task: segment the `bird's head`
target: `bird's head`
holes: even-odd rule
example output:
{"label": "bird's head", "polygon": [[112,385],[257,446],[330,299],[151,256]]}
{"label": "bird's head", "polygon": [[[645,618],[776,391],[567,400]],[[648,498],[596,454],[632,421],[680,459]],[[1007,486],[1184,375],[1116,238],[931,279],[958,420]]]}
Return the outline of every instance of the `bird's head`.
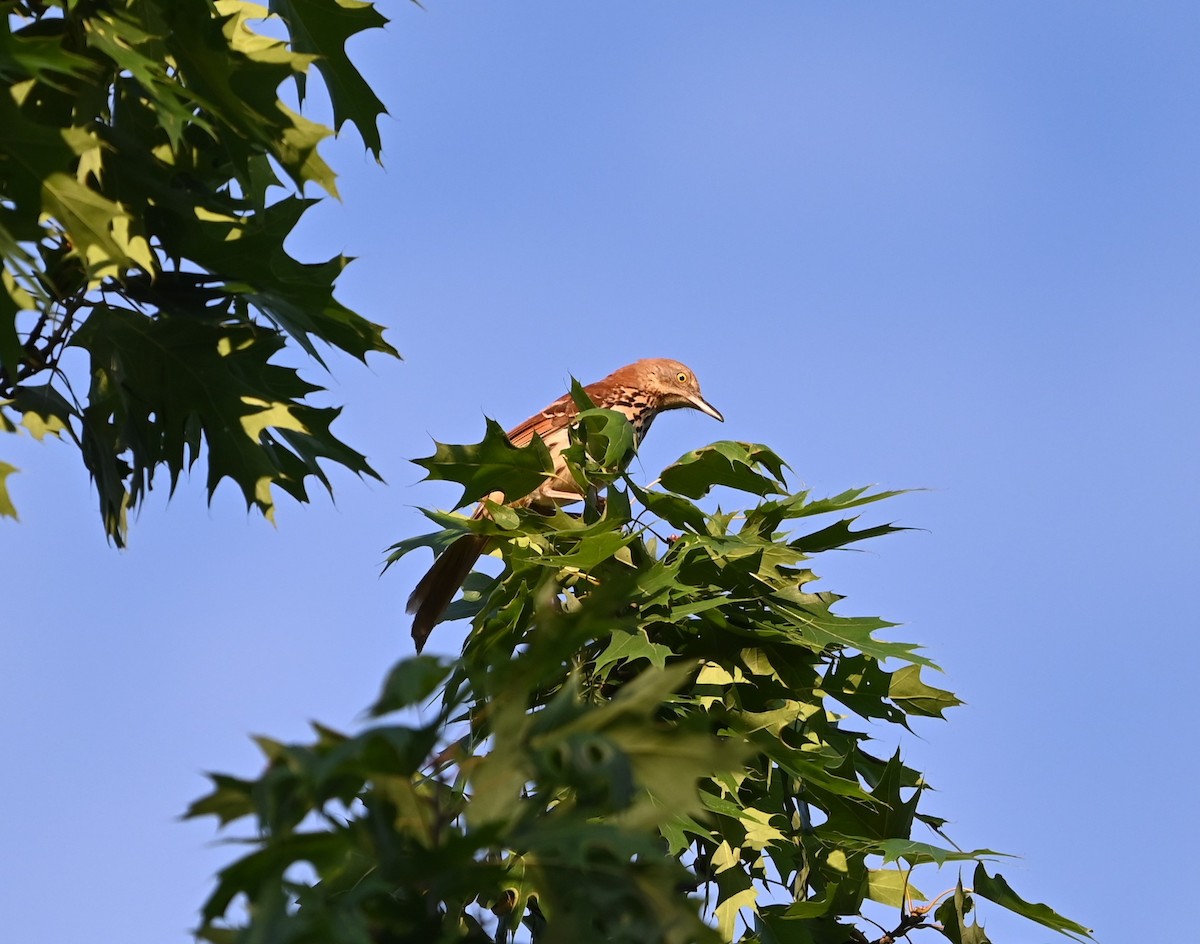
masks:
{"label": "bird's head", "polygon": [[662,358],[640,360],[624,370],[636,371],[635,385],[656,397],[658,410],[686,408],[696,409],[723,423],[723,415],[702,397],[698,380],[692,370],[678,361]]}

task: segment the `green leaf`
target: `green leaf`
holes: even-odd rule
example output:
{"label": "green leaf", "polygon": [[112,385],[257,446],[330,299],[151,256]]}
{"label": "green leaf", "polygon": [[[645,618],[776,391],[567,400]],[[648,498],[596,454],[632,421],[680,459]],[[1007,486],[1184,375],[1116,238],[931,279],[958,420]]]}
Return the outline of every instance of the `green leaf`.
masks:
{"label": "green leaf", "polygon": [[15,466],[0,460],[0,517],[7,517],[17,520],[18,514],[9,494],[7,484],[7,477],[18,470]]}
{"label": "green leaf", "polygon": [[691,502],[680,496],[642,488],[638,486],[626,477],[626,482],[635,498],[648,510],[674,527],[704,534],[707,530],[707,519],[704,513]]}
{"label": "green leaf", "polygon": [[527,447],[513,446],[501,426],[488,418],[484,440],[477,444],[454,445],[435,442],[435,451],[432,456],[412,461],[426,470],[428,480],[440,480],[456,482],[465,488],[455,507],[461,507],[496,492],[502,493],[506,501],[514,501],[528,494],[542,484],[553,471],[553,463],[548,450],[540,437],[535,436]]}
{"label": "green leaf", "polygon": [[653,667],[660,669],[664,668],[668,657],[672,654],[670,648],[664,645],[651,642],[644,631],[640,629],[633,632],[617,631],[613,632],[609,644],[596,658],[595,665],[598,670],[618,662],[632,662],[643,658],[648,660]]}
{"label": "green leaf", "polygon": [[898,658],[911,663],[937,668],[931,660],[918,654],[916,644],[881,640],[874,637],[875,631],[897,625],[874,617],[839,617],[829,612],[823,602],[813,603],[798,592],[781,591],[775,594],[775,611],[784,617],[798,632],[800,641],[819,649],[827,647],[848,647],[876,659]]}
{"label": "green leaf", "polygon": [[891,907],[906,908],[910,901],[926,901],[927,897],[910,883],[910,870],[890,869],[868,869],[867,874],[868,882],[867,897],[872,900]]}
{"label": "green leaf", "polygon": [[839,521],[821,530],[805,535],[790,542],[788,546],[806,555],[814,554],[831,549],[843,547],[852,543],[906,530],[908,529],[890,524],[879,525],[854,531],[849,527],[858,518],[851,518]]}
{"label": "green leaf", "polygon": [[908,839],[897,838],[867,843],[857,847],[862,850],[882,855],[885,862],[896,861],[905,861],[910,867],[921,864],[930,863],[940,866],[950,861],[978,861],[984,858],[995,858],[1005,855],[990,849],[951,850],[929,844]]}
{"label": "green leaf", "polygon": [[707,838],[710,834],[710,830],[691,816],[683,813],[677,813],[659,826],[660,832],[667,841],[670,854],[676,857],[690,847],[694,836]]}
{"label": "green leaf", "polygon": [[374,717],[419,704],[428,698],[446,678],[451,668],[450,663],[433,656],[421,655],[400,661],[391,670],[376,701],[368,710],[368,715]]}
{"label": "green leaf", "polygon": [[[83,21],[83,30],[88,47],[107,59],[124,75],[115,83],[119,88],[125,75],[135,84],[137,97],[148,102],[152,122],[166,134],[173,150],[180,148],[187,127],[202,129],[210,136],[217,135],[211,103],[198,99],[194,90],[181,83],[170,64],[172,59],[171,44],[178,40],[171,35],[155,3],[140,3],[125,9],[98,9]],[[118,124],[123,123],[118,111]]]}
{"label": "green leaf", "polygon": [[236,895],[248,888],[256,890],[269,884],[280,887],[285,872],[295,863],[307,862],[322,869],[346,856],[345,845],[337,834],[326,832],[309,832],[276,838],[272,843],[240,859],[220,872],[218,886],[203,907],[202,917],[208,923],[223,915]]}
{"label": "green leaf", "polygon": [[43,181],[43,208],[62,224],[91,278],[95,280],[122,274],[127,268],[140,267],[147,271],[154,271],[155,262],[145,238],[131,233],[132,218],[120,205],[96,193],[65,173],[51,173]]}
{"label": "green leaf", "polygon": [[184,815],[185,819],[196,818],[207,815],[217,816],[219,824],[223,826],[242,817],[252,815],[256,810],[253,782],[220,774],[208,774],[215,787],[211,793],[193,802]]}
{"label": "green leaf", "polygon": [[383,339],[383,329],[342,305],[333,296],[333,284],[350,260],[341,255],[320,263],[301,263],[289,254],[284,243],[303,215],[316,201],[286,198],[248,219],[201,219],[181,220],[168,245],[171,252],[195,259],[210,271],[220,274],[236,297],[257,307],[297,341],[309,355],[323,363],[312,339],[316,338],[341,349],[363,361],[371,351],[398,356],[394,348]]}
{"label": "green leaf", "polygon": [[21,424],[40,442],[47,435],[59,436],[64,432],[74,438],[72,421],[78,417],[77,411],[51,384],[39,385],[25,385],[18,387],[6,405],[22,414]]}
{"label": "green leaf", "polygon": [[[339,124],[347,114],[377,143],[377,103],[345,52],[346,39],[384,21],[369,5],[352,0],[292,0],[293,19],[258,31],[266,10],[246,0],[147,0],[136,3],[18,3],[0,29],[0,74],[7,80],[0,106],[0,245],[4,279],[0,299],[0,358],[4,396],[19,396],[13,385],[46,370],[60,390],[81,389],[63,345],[112,350],[88,323],[105,321],[107,308],[138,312],[149,319],[184,318],[237,332],[269,319],[320,363],[322,342],[364,359],[369,351],[396,354],[380,327],[340,304],[332,286],[349,260],[341,256],[311,265],[292,258],[285,245],[307,206],[302,189],[310,180],[335,193],[333,174],[316,150],[331,130],[289,110],[279,96],[281,82],[303,79],[315,60],[329,79]],[[64,421],[65,412],[27,414],[25,423],[34,434],[72,431],[97,488],[107,531],[123,541],[126,514],[149,485],[157,464],[170,465],[171,486],[202,450],[220,440],[232,449],[210,451],[210,469],[236,477],[249,499],[270,514],[274,485],[303,498],[308,474],[328,485],[319,460],[329,459],[366,472],[365,459],[328,434],[335,412],[299,414],[286,397],[253,383],[241,384],[248,409],[211,411],[235,422],[221,429],[192,424],[181,438],[167,404],[128,396],[106,364],[91,408]],[[263,459],[253,482],[248,479],[238,429]],[[289,180],[298,193],[271,203],[271,190]],[[174,367],[189,368],[187,352],[175,351]],[[120,366],[126,372],[147,349],[144,345]],[[199,374],[210,372],[213,360],[202,358]]]}
{"label": "green leaf", "polygon": [[703,497],[715,486],[721,485],[758,495],[783,494],[782,478],[783,462],[773,451],[762,445],[729,441],[722,441],[688,453],[662,472],[660,480],[664,488],[694,499]]}
{"label": "green leaf", "polygon": [[6,13],[8,21],[0,32],[0,74],[10,85],[31,77],[50,86],[60,87],[64,79],[95,79],[99,70],[92,60],[68,50],[64,45],[65,20],[44,20],[14,31],[10,13]]}
{"label": "green leaf", "polygon": [[[235,781],[203,807],[216,815],[241,814],[251,796],[266,848],[278,849],[221,891],[225,903],[246,895],[245,939],[341,940],[344,927],[362,928],[357,944],[388,933],[434,941],[483,936],[478,906],[493,909],[487,939],[530,933],[538,940],[602,940],[633,944],[673,944],[719,938],[775,944],[837,944],[879,936],[863,913],[867,898],[902,908],[922,895],[908,884],[911,867],[993,857],[991,850],[944,848],[912,839],[919,823],[940,830],[945,821],[923,810],[931,792],[923,775],[900,758],[871,754],[872,739],[893,740],[878,721],[905,725],[910,715],[938,715],[958,699],[923,682],[913,645],[876,640],[885,620],[834,614],[837,593],[812,593],[808,554],[893,530],[886,525],[857,532],[845,520],[815,533],[806,551],[774,531],[784,519],[804,517],[814,505],[803,492],[761,502],[742,518],[736,510],[702,513],[682,494],[664,493],[686,532],[660,552],[620,489],[611,489],[605,510],[579,517],[487,504],[491,517],[427,513],[444,531],[399,542],[393,554],[471,533],[486,536],[505,565],[499,578],[474,577],[461,608],[474,623],[460,661],[405,661],[393,669],[377,709],[411,707],[442,686],[438,717],[422,730],[369,731],[354,738],[320,729],[312,746],[263,742],[269,770],[248,788]],[[511,446],[492,423],[491,442],[425,461],[433,477],[464,483],[487,501],[499,478],[512,474]],[[317,855],[311,882],[282,879],[286,840],[308,821],[321,823],[343,841],[343,857]],[[947,939],[982,944],[988,938],[967,916],[979,900],[960,888],[937,912]],[[600,440],[608,422],[600,415],[577,439],[582,475],[606,474],[597,459],[617,459]],[[700,462],[777,482],[783,464],[744,456],[743,465]],[[823,504],[825,510],[873,499],[854,489]],[[932,927],[925,912],[907,913],[900,930]],[[873,721],[870,732],[855,730],[845,708]],[[910,663],[890,672],[881,661],[894,656]],[[535,485],[544,473],[540,465],[524,470]]]}
{"label": "green leaf", "polygon": [[797,513],[788,515],[788,517],[810,516],[840,511],[892,498],[913,491],[907,489],[886,491],[867,494],[868,486],[850,489],[831,497],[810,501],[805,501],[796,509]]}
{"label": "green leaf", "polygon": [[921,667],[915,665],[908,665],[900,668],[891,675],[888,692],[888,698],[908,714],[942,718],[945,709],[954,707],[962,703],[953,693],[927,685],[920,678]]}
{"label": "green leaf", "polygon": [[[359,0],[270,0],[269,7],[287,22],[291,34],[293,48],[300,52],[317,54],[316,65],[324,77],[332,103],[337,131],[347,119],[355,125],[368,149],[379,159],[381,146],[377,123],[378,115],[387,113],[384,105],[346,55],[345,44],[354,35],[365,30],[383,27],[388,21],[370,3]],[[301,95],[303,99],[303,82],[301,73]]]}
{"label": "green leaf", "polygon": [[257,506],[269,519],[274,515],[273,485],[302,501],[307,501],[306,478],[314,475],[328,490],[332,487],[318,460],[329,459],[359,474],[378,476],[363,457],[334,437],[329,428],[340,410],[308,406],[302,399],[319,388],[300,379],[295,371],[269,363],[284,343],[277,333],[251,326],[219,325],[183,318],[149,318],[127,310],[98,306],[71,342],[90,351],[93,376],[88,404],[83,413],[82,443],[85,460],[100,489],[102,511],[110,536],[123,543],[125,510],[139,501],[159,466],[166,466],[172,487],[198,457],[202,436],[208,450],[208,495],[227,477],[238,483],[249,506]]}
{"label": "green leaf", "polygon": [[1045,904],[1028,902],[1017,895],[999,872],[993,877],[988,875],[982,862],[976,868],[973,879],[973,889],[974,893],[1044,926],[1050,928],[1078,941],[1093,941],[1091,930],[1076,922],[1062,916]]}
{"label": "green leaf", "polygon": [[632,425],[624,414],[611,409],[589,409],[578,414],[573,423],[572,433],[576,441],[582,445],[587,456],[603,469],[621,469],[628,463],[636,447]]}
{"label": "green leaf", "polygon": [[337,196],[333,172],[317,153],[317,144],[332,132],[292,112],[279,100],[276,89],[286,79],[304,72],[314,56],[289,51],[286,42],[255,34],[249,22],[262,15],[257,4],[226,0],[224,9],[232,12],[213,18],[205,5],[194,3],[170,3],[161,8],[171,35],[187,39],[173,42],[170,48],[185,82],[233,134],[272,154],[299,188],[309,180],[317,183],[333,196]]}
{"label": "green leaf", "polygon": [[735,924],[742,910],[746,910],[753,914],[757,912],[758,892],[748,875],[740,868],[733,867],[717,872],[716,881],[719,891],[717,904],[714,913],[719,933],[725,941],[735,941]]}
{"label": "green leaf", "polygon": [[964,891],[960,877],[953,896],[945,900],[935,912],[935,917],[941,926],[943,935],[955,944],[990,944],[990,940],[981,926],[974,922],[968,924],[967,919],[975,906],[972,897]]}

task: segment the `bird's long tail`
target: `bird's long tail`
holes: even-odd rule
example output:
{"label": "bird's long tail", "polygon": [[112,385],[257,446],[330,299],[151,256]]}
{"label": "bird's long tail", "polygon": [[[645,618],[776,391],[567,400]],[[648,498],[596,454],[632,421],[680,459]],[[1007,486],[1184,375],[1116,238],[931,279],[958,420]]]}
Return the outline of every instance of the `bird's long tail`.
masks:
{"label": "bird's long tail", "polygon": [[417,651],[421,651],[429,635],[487,546],[487,538],[479,535],[465,535],[449,546],[436,560],[414,589],[407,602],[406,612],[414,615],[412,634]]}

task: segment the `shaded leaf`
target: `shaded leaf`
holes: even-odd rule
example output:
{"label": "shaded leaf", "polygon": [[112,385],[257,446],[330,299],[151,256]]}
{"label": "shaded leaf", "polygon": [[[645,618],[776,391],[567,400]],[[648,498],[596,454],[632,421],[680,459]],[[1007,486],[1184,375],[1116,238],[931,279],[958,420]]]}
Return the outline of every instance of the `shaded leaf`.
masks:
{"label": "shaded leaf", "polygon": [[74,437],[72,422],[78,415],[74,407],[50,384],[40,385],[25,385],[17,388],[6,405],[22,414],[21,423],[39,442],[47,435],[59,436],[63,431]]}
{"label": "shaded leaf", "polygon": [[379,159],[381,144],[376,122],[379,115],[387,112],[383,104],[347,56],[344,46],[349,38],[365,30],[383,27],[388,21],[370,3],[359,0],[270,0],[269,7],[289,24],[293,47],[300,52],[317,54],[316,65],[324,77],[334,111],[335,128],[339,130],[347,119],[355,125],[368,149]]}
{"label": "shaded leaf", "polygon": [[421,703],[429,697],[445,679],[450,670],[450,665],[442,659],[427,655],[419,655],[401,661],[393,667],[384,683],[382,692],[367,712],[372,718]]}
{"label": "shaded leaf", "polygon": [[223,826],[242,817],[252,815],[256,808],[253,798],[255,782],[220,774],[208,774],[215,787],[210,794],[193,802],[185,813],[183,818],[196,818],[207,815],[217,816],[219,824]]}
{"label": "shaded leaf", "polygon": [[644,658],[653,666],[660,669],[665,667],[666,660],[671,654],[670,648],[664,645],[650,642],[644,630],[633,632],[618,631],[613,633],[608,646],[596,658],[595,665],[598,670],[620,661],[631,662]]}
{"label": "shaded leaf", "polygon": [[332,488],[318,460],[330,459],[357,473],[378,477],[363,458],[331,434],[329,427],[340,410],[308,406],[302,399],[317,388],[300,379],[295,371],[269,363],[283,345],[277,333],[249,326],[217,325],[188,319],[150,318],[125,310],[99,306],[71,341],[90,352],[93,374],[89,403],[83,414],[82,440],[85,460],[100,489],[102,511],[109,533],[119,543],[124,540],[123,512],[150,486],[156,467],[165,465],[173,489],[179,477],[197,458],[202,437],[208,449],[208,490],[210,497],[224,477],[237,482],[248,505],[256,506],[270,518],[274,513],[273,484],[300,500],[307,500],[306,477],[313,476]]}

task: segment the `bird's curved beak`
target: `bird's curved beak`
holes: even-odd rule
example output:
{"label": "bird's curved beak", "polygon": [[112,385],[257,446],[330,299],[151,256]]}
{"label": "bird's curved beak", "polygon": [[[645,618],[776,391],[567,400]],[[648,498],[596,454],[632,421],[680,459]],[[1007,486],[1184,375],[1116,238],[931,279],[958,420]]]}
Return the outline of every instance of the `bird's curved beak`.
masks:
{"label": "bird's curved beak", "polygon": [[707,402],[704,398],[697,394],[688,397],[689,402],[693,407],[720,422],[724,422],[724,418],[720,411]]}

